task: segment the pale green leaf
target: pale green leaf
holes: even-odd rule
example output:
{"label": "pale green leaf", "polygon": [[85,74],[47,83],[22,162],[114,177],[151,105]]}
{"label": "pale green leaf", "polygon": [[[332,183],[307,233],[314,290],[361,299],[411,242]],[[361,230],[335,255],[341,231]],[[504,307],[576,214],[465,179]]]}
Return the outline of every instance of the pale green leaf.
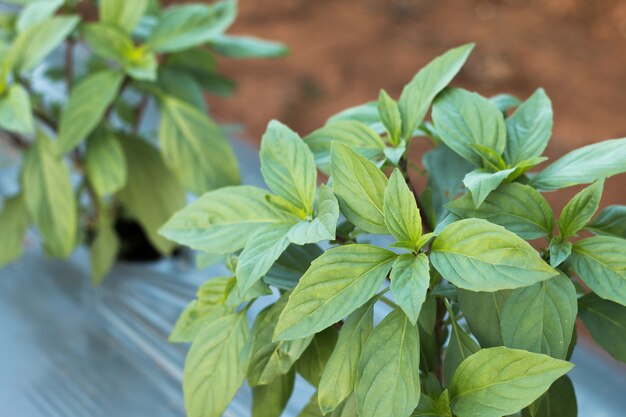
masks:
{"label": "pale green leaf", "polygon": [[34,124],[29,94],[20,84],[13,84],[8,89],[0,98],[0,128],[14,132],[24,134],[30,134],[34,132]]}
{"label": "pale green leaf", "polygon": [[473,334],[480,343],[482,347],[491,347],[502,345],[501,328],[501,321],[502,311],[511,291],[507,290],[492,292],[476,292],[459,289],[457,293],[460,306],[467,322]]}
{"label": "pale green leaf", "polygon": [[558,227],[561,235],[565,238],[573,236],[589,222],[597,210],[599,206],[605,180],[601,179],[583,190],[574,196],[562,210],[558,223]]}
{"label": "pale green leaf", "polygon": [[400,170],[394,169],[384,193],[384,218],[386,226],[389,231],[398,242],[407,242],[412,244],[412,250],[417,250],[416,245],[422,233],[422,229],[420,213],[417,205],[415,197],[409,188]]}
{"label": "pale green leaf", "polygon": [[573,367],[571,363],[551,358],[546,355],[502,347],[483,349],[467,358],[459,367],[454,375],[450,389],[452,400],[452,410],[457,415],[465,417],[498,417],[515,413],[531,403],[547,390],[554,381],[568,372]]}
{"label": "pale green leaf", "polygon": [[110,219],[103,217],[99,223],[95,238],[92,243],[90,253],[90,257],[92,281],[94,285],[99,285],[109,272],[116,261],[120,244],[118,236],[115,231],[113,223]]}
{"label": "pale green leaf", "polygon": [[429,264],[428,257],[424,254],[420,254],[416,256],[412,254],[403,254],[396,259],[393,265],[390,276],[391,282],[390,286],[396,303],[405,313],[413,325],[416,325],[422,305],[425,300],[427,291],[430,285]]}
{"label": "pale green leaf", "polygon": [[89,23],[81,26],[81,32],[87,44],[95,54],[106,59],[111,59],[122,63],[126,60],[128,55],[135,49],[131,37],[118,27],[109,23],[99,22],[97,23]]}
{"label": "pale green leaf", "polygon": [[293,291],[276,327],[275,338],[279,340],[291,340],[306,337],[324,329],[339,321],[370,299],[381,286],[396,255],[388,250],[373,246],[360,244],[332,248],[316,259]]}
{"label": "pale green leaf", "polygon": [[15,23],[15,28],[18,33],[23,32],[33,26],[53,16],[59,8],[63,5],[64,1],[62,0],[45,0],[33,1],[31,0],[20,12]]}
{"label": "pale green leaf", "polygon": [[579,299],[580,307],[580,317],[595,341],[607,351],[612,357],[621,362],[626,363],[626,308],[622,305],[601,298],[592,292]]}
{"label": "pale green leaf", "polygon": [[267,58],[280,57],[285,55],[290,51],[285,45],[279,42],[271,41],[249,36],[241,36],[219,35],[211,41],[213,49],[222,55],[232,58]]}
{"label": "pale green leaf", "polygon": [[423,120],[433,100],[437,95],[441,91],[445,88],[461,69],[474,47],[474,44],[467,44],[448,51],[435,59],[419,71],[409,83],[404,88],[400,97],[398,105],[402,116],[402,137],[407,140]]}
{"label": "pale green leaf", "polygon": [[565,155],[547,167],[531,180],[531,185],[537,189],[546,190],[555,190],[579,184],[584,184],[593,182],[604,177],[609,177],[626,171],[626,138],[603,141],[579,148]]}
{"label": "pale green leaf", "polygon": [[315,387],[319,386],[322,374],[337,342],[338,334],[337,330],[332,326],[315,335],[313,339],[296,363],[296,370],[302,377]]}
{"label": "pale green leaf", "polygon": [[380,116],[378,112],[376,101],[371,101],[363,104],[350,107],[339,112],[328,118],[326,125],[337,122],[344,121],[355,121],[365,125],[372,129],[378,133],[383,133],[385,129],[380,120]]}
{"label": "pale green leaf", "polygon": [[557,275],[557,272],[541,259],[538,253],[526,242],[513,233],[499,226],[480,219],[464,219],[448,225],[434,240],[430,259],[434,267],[448,280],[459,287],[474,291],[494,291],[527,286]]}
{"label": "pale green leaf", "polygon": [[252,388],[252,417],[280,417],[293,391],[295,379],[295,371],[291,371],[278,377],[268,384],[256,386]]}
{"label": "pale green leaf", "polygon": [[450,339],[446,348],[443,366],[444,379],[448,385],[451,383],[454,374],[459,365],[468,357],[480,350],[480,346],[470,337],[458,323],[451,308],[447,305],[451,323]]}
{"label": "pale green leaf", "polygon": [[419,370],[419,349],[420,343],[419,332],[416,326],[412,325],[406,315],[400,310],[396,309],[387,316],[374,330],[365,343],[359,363],[356,387],[356,395],[359,417],[391,416],[408,417],[419,403],[420,393]]}
{"label": "pale green leaf", "polygon": [[614,236],[626,239],[626,206],[622,205],[613,205],[605,208],[594,218],[592,222],[588,224],[585,228],[596,234]]}
{"label": "pale green leaf", "polygon": [[338,198],[341,210],[348,220],[368,233],[387,234],[384,216],[384,195],[388,180],[382,171],[371,162],[361,155],[356,153],[350,147],[337,142],[332,144],[331,168],[333,183],[333,191]]}
{"label": "pale green leaf", "polygon": [[[577,417],[578,413],[577,400],[573,385],[569,377],[565,375],[554,382],[551,386],[547,393],[522,412],[522,417],[528,417],[532,415],[532,417]],[[535,405],[534,414],[531,414],[529,409]]]}
{"label": "pale green leaf", "polygon": [[621,304],[626,306],[626,256],[626,239],[606,236],[596,236],[576,242],[573,246],[571,260],[573,267],[582,280],[597,294],[601,297]]}
{"label": "pale green leaf", "polygon": [[553,237],[550,242],[549,250],[550,254],[550,264],[554,269],[561,264],[570,256],[572,248],[572,243],[559,237]]}
{"label": "pale green leaf", "polygon": [[148,7],[148,0],[134,0],[130,1],[126,0],[100,0],[99,5],[99,13],[101,21],[117,25],[128,33],[131,33]]}
{"label": "pale green leaf", "polygon": [[402,118],[397,103],[383,90],[381,90],[377,104],[377,109],[381,120],[387,131],[389,140],[393,144],[397,144],[402,131]]}
{"label": "pale green leaf", "polygon": [[124,187],[127,179],[127,168],[123,150],[119,141],[111,132],[105,131],[98,131],[88,139],[85,162],[86,172],[90,183],[97,195],[101,197],[107,194],[114,193]]}
{"label": "pale green leaf", "polygon": [[334,410],[329,415],[329,417],[358,417],[358,413],[356,401],[356,395],[352,394]]}
{"label": "pale green leaf", "polygon": [[22,195],[17,195],[5,200],[0,215],[0,268],[20,257],[23,251],[23,239],[30,222],[26,205]]}
{"label": "pale green leaf", "polygon": [[339,216],[339,209],[338,202],[331,188],[325,185],[322,185],[319,192],[317,212],[316,217],[311,220],[302,220],[292,227],[289,233],[289,240],[293,243],[300,245],[311,243],[316,243],[325,240],[335,240],[336,226]]}
{"label": "pale green leaf", "polygon": [[477,169],[468,173],[463,180],[464,185],[469,189],[475,207],[480,207],[490,193],[496,189],[515,170],[513,167],[509,169],[493,172],[483,169]]}

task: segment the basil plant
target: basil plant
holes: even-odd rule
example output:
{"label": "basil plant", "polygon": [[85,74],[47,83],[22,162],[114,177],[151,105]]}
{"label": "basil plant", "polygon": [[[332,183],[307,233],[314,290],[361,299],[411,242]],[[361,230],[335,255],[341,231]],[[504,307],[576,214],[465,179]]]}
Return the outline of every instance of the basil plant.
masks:
{"label": "basil plant", "polygon": [[[452,416],[463,417],[538,416],[577,416],[575,392],[567,374],[574,366],[569,361],[576,343],[575,321],[579,315],[594,339],[619,361],[626,361],[626,206],[610,206],[596,215],[605,177],[626,172],[626,139],[607,140],[572,151],[538,172],[528,171],[548,158],[541,156],[552,134],[552,103],[541,88],[523,103],[509,95],[489,99],[463,89],[446,87],[465,63],[474,45],[454,48],[425,66],[404,88],[398,102],[382,91],[378,101],[352,108],[332,117],[325,126],[303,138],[278,121],[270,122],[260,148],[261,172],[268,189],[236,185],[208,192],[172,217],[160,231],[166,237],[211,256],[224,256],[233,275],[208,279],[180,318],[170,338],[176,342],[192,342],[184,367],[184,398],[189,417],[220,416],[245,380],[253,388],[252,416],[279,417],[290,397],[297,373],[317,390],[299,416],[366,417]],[[557,219],[541,192],[578,185],[589,184],[568,203]],[[434,146],[417,164],[407,152],[411,140],[430,141]],[[328,183],[318,186],[318,170],[328,176]],[[427,176],[426,186],[419,190],[416,176]],[[247,318],[264,306],[250,327]],[[424,121],[430,108],[433,121]]]}
{"label": "basil plant", "polygon": [[[156,0],[99,0],[98,5],[82,2],[81,6],[93,6],[91,12],[69,0],[25,1],[26,6],[13,8],[3,16],[0,43],[0,124],[2,140],[21,150],[19,192],[7,197],[0,215],[0,266],[18,258],[22,252],[22,240],[29,226],[34,225],[40,233],[46,253],[65,259],[81,241],[91,243],[91,259],[94,279],[98,281],[104,277],[118,254],[130,242],[120,241],[115,229],[118,219],[131,219],[140,226],[152,246],[162,254],[171,254],[175,244],[158,235],[157,230],[173,213],[184,206],[186,192],[201,194],[218,187],[240,183],[237,162],[224,132],[207,114],[204,92],[227,96],[234,88],[234,82],[218,74],[216,55],[239,58],[280,56],[287,51],[281,44],[249,37],[223,34],[236,18],[237,1],[227,0],[209,4],[176,5],[161,9]],[[98,14],[98,21],[84,19],[81,14]],[[60,47],[65,52],[53,54]]]}

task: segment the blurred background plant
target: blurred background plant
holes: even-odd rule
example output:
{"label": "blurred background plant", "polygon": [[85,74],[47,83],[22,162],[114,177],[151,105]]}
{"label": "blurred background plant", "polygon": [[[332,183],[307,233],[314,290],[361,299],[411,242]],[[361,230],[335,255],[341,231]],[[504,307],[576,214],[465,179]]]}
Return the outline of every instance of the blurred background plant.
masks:
{"label": "blurred background plant", "polygon": [[288,51],[282,44],[246,36],[225,35],[237,15],[237,1],[225,0],[209,4],[170,5],[162,9],[158,0],[102,0],[95,2],[68,0],[10,0],[0,16],[0,137],[4,155],[17,151],[9,164],[17,165],[16,185],[6,197],[0,217],[0,267],[21,256],[23,237],[32,224],[39,231],[46,253],[65,259],[79,243],[90,244],[93,279],[99,283],[118,257],[146,259],[171,254],[175,246],[155,233],[163,222],[184,205],[186,193],[201,194],[214,188],[239,183],[239,169],[226,132],[209,115],[204,95],[229,96],[236,87],[235,82],[217,71],[217,55],[234,58],[279,57]]}

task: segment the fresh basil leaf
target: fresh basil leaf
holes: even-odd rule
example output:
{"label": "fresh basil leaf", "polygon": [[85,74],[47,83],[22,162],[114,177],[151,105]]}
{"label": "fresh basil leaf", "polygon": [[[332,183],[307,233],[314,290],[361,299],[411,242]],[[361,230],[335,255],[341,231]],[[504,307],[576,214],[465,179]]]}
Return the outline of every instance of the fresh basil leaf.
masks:
{"label": "fresh basil leaf", "polygon": [[554,268],[558,267],[561,264],[570,256],[572,248],[572,243],[559,237],[553,237],[550,242],[549,250],[550,254],[550,265]]}
{"label": "fresh basil leaf", "polygon": [[359,122],[369,127],[379,133],[383,133],[385,129],[381,122],[377,107],[377,101],[371,101],[366,103],[348,108],[341,111],[332,116],[327,120],[326,125],[341,121],[354,121]]}
{"label": "fresh basil leaf", "polygon": [[579,184],[590,183],[602,178],[626,172],[626,138],[603,141],[579,148],[565,155],[547,167],[532,179],[530,185],[541,190],[555,190]]}
{"label": "fresh basil leaf", "polygon": [[601,210],[599,214],[595,217],[591,223],[587,224],[586,229],[591,231],[596,234],[614,236],[626,239],[626,206],[622,205],[612,205]]}
{"label": "fresh basil leaf", "polygon": [[502,347],[483,349],[467,358],[459,367],[455,373],[450,388],[453,412],[457,415],[464,416],[500,417],[504,415],[512,414],[529,405],[549,388],[552,383],[574,367],[571,363],[540,354]]}
{"label": "fresh basil leaf", "polygon": [[447,304],[450,320],[451,318],[451,333],[449,342],[445,352],[445,355],[443,364],[444,380],[449,384],[451,383],[454,373],[461,363],[470,356],[480,350],[480,346],[459,326],[452,310]]}
{"label": "fresh basil leaf", "polygon": [[324,370],[337,342],[338,334],[335,328],[332,326],[324,330],[314,336],[312,341],[296,363],[296,369],[298,373],[314,387],[318,387]]}
{"label": "fresh basil leaf", "polygon": [[578,411],[577,402],[573,384],[567,375],[565,375],[555,381],[545,395],[532,404],[535,405],[534,414],[530,414],[529,410],[532,406],[522,411],[522,417],[556,417],[578,417]]}
{"label": "fresh basil leaf", "polygon": [[531,97],[521,104],[513,114],[506,120],[507,140],[504,156],[507,162],[511,165],[516,165],[521,162],[536,157],[541,156],[549,141],[552,132],[553,120],[553,114],[551,102],[544,90],[540,88],[535,91]]}
{"label": "fresh basil leaf", "polygon": [[323,417],[322,413],[318,405],[317,393],[315,393],[310,399],[306,406],[300,412],[297,417]]}
{"label": "fresh basil leaf", "polygon": [[387,233],[384,216],[384,195],[388,180],[384,173],[371,162],[355,152],[349,147],[340,143],[332,143],[331,169],[333,182],[333,191],[338,198],[341,210],[348,220],[357,226],[370,233],[383,234]]}
{"label": "fresh basil leaf", "polygon": [[125,61],[127,56],[134,48],[133,42],[129,35],[117,26],[110,23],[100,22],[96,23],[89,23],[81,26],[81,32],[87,44],[95,54],[103,58],[114,60],[121,63]]}
{"label": "fresh basil leaf", "polygon": [[28,93],[20,84],[14,84],[8,88],[4,95],[0,96],[0,127],[13,132],[24,134],[32,134],[34,131],[34,122],[33,118],[30,98]]}
{"label": "fresh basil leaf", "polygon": [[502,112],[505,113],[514,108],[520,105],[522,102],[520,99],[510,94],[499,94],[488,99]]}
{"label": "fresh basil leaf", "polygon": [[412,325],[406,315],[400,310],[396,309],[387,316],[374,330],[365,343],[358,367],[358,375],[355,389],[359,417],[388,416],[409,417],[419,402],[420,394],[419,371],[419,351],[420,341],[419,332],[416,326]]}
{"label": "fresh basil leaf", "polygon": [[23,251],[23,239],[30,222],[27,207],[23,195],[19,194],[5,200],[0,215],[0,268],[20,257]]}
{"label": "fresh basil leaf", "polygon": [[116,261],[120,245],[119,239],[114,228],[113,221],[106,216],[100,213],[101,219],[99,222],[95,238],[91,244],[90,259],[92,278],[92,284],[99,285],[109,272]]}
{"label": "fresh basil leaf", "polygon": [[53,16],[64,3],[64,0],[30,0],[20,12],[15,22],[15,28],[19,34],[20,33]]}
{"label": "fresh basil leaf", "polygon": [[395,237],[398,242],[405,242],[410,250],[417,250],[416,245],[422,234],[422,229],[420,213],[416,201],[415,197],[409,188],[400,170],[394,169],[384,193],[384,216],[385,224],[390,233]]}
{"label": "fresh basil leaf", "polygon": [[412,254],[403,254],[396,259],[393,265],[390,276],[391,282],[390,286],[396,302],[407,316],[412,324],[416,326],[422,305],[425,300],[427,291],[430,285],[429,264],[428,257],[424,254],[420,254],[416,256]]}
{"label": "fresh basil leaf", "polygon": [[490,172],[484,169],[477,169],[470,172],[464,177],[463,181],[464,185],[468,188],[475,206],[480,207],[490,193],[500,186],[501,183],[506,180],[511,173],[516,169],[513,168],[508,169],[495,172]]}
{"label": "fresh basil leaf", "polygon": [[589,222],[597,210],[599,206],[605,180],[601,179],[577,194],[574,197],[564,208],[561,213],[558,223],[558,227],[561,235],[565,238],[573,236]]}
{"label": "fresh basil leaf", "polygon": [[279,42],[265,40],[249,36],[232,36],[223,34],[216,37],[211,41],[214,50],[220,54],[232,58],[268,58],[281,57],[287,55],[289,50],[285,45]]}
{"label": "fresh basil leaf", "polygon": [[459,289],[457,293],[459,304],[472,333],[477,339],[482,347],[492,347],[502,345],[503,343],[501,335],[501,321],[502,311],[506,302],[512,291],[506,290],[491,292],[476,292]]}
{"label": "fresh basil leaf", "polygon": [[459,287],[474,291],[494,291],[527,286],[557,275],[557,272],[542,260],[537,252],[526,242],[514,234],[501,227],[480,219],[464,219],[448,225],[433,242],[430,259],[434,267],[448,280]]}
{"label": "fresh basil leaf", "polygon": [[325,240],[335,240],[336,227],[339,216],[339,207],[338,202],[331,188],[323,184],[320,189],[317,206],[317,213],[315,218],[311,220],[302,220],[292,227],[288,235],[290,242],[300,245],[311,243],[316,243]]}
{"label": "fresh basil leaf", "polygon": [[579,299],[580,313],[580,317],[595,341],[607,351],[612,357],[621,362],[626,363],[626,307],[617,303],[602,299],[592,292]]}
{"label": "fresh basil leaf", "polygon": [[86,171],[89,181],[97,195],[101,197],[107,194],[114,193],[124,187],[127,179],[127,168],[123,150],[118,140],[112,133],[105,130],[101,130],[93,134],[88,140],[85,161]]}
{"label": "fresh basil leaf", "polygon": [[626,251],[626,240],[607,236],[595,236],[578,241],[573,246],[571,260],[573,267],[582,280],[597,294],[601,297],[626,306],[626,259],[624,255]]}
{"label": "fresh basil leaf", "polygon": [[370,299],[381,286],[396,255],[392,252],[378,247],[361,244],[356,244],[332,248],[316,259],[293,291],[276,327],[275,340],[291,340],[309,336],[339,321]]}
{"label": "fresh basil leaf", "polygon": [[358,417],[358,412],[357,407],[356,398],[354,394],[352,394],[333,411],[329,416],[332,417]]}
{"label": "fresh basil leaf", "polygon": [[313,244],[300,245],[290,244],[284,252],[280,256],[265,275],[264,281],[277,288],[290,290],[296,286],[301,277],[307,270],[312,262],[323,253],[322,249],[317,245]]}
{"label": "fresh basil leaf", "polygon": [[479,167],[483,166],[483,160],[472,145],[482,145],[494,151],[500,156],[504,150],[506,141],[506,130],[502,113],[487,99],[477,94],[460,89],[448,89],[439,95],[433,104],[432,117],[438,133],[445,144],[465,159]]}
{"label": "fresh basil leaf", "polygon": [[390,142],[395,145],[399,143],[400,134],[402,133],[402,117],[397,103],[383,90],[381,90],[377,104],[377,109],[381,120],[387,131]]}
{"label": "fresh basil leaf", "polygon": [[293,391],[295,379],[295,370],[291,371],[274,379],[272,382],[266,385],[259,385],[252,388],[252,417],[280,417]]}
{"label": "fresh basil leaf", "polygon": [[464,64],[474,47],[474,44],[467,44],[450,50],[435,59],[419,71],[409,83],[404,88],[402,92],[398,103],[400,112],[402,116],[402,138],[407,139],[412,135],[414,131],[421,123],[429,108],[431,103],[438,93],[444,89],[456,75]]}
{"label": "fresh basil leaf", "polygon": [[192,105],[204,113],[208,113],[208,108],[203,90],[196,78],[191,74],[187,70],[172,66],[160,67],[158,74],[158,82],[159,86],[167,95]]}
{"label": "fresh basil leaf", "polygon": [[101,0],[99,3],[99,13],[101,21],[117,25],[128,33],[131,33],[138,23],[147,8],[149,0],[135,0],[131,1],[123,0]]}

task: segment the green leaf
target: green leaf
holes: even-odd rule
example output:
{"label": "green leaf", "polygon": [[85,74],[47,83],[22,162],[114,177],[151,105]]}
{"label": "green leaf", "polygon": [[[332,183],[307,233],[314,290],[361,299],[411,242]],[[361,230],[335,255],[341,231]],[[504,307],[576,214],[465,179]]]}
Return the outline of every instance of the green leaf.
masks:
{"label": "green leaf", "polygon": [[195,339],[187,356],[184,369],[183,388],[186,410],[189,417],[217,416],[222,414],[244,381],[247,359],[244,354],[246,344],[250,336],[250,332],[245,313],[238,313],[224,316],[204,326]]}
{"label": "green leaf", "polygon": [[298,373],[314,387],[318,387],[324,370],[337,342],[338,336],[337,330],[333,327],[329,327],[314,336],[312,341],[296,363],[296,369]]}
{"label": "green leaf", "polygon": [[158,83],[165,93],[170,96],[194,106],[204,113],[208,113],[208,109],[202,88],[194,76],[190,74],[186,69],[170,66],[166,66],[159,69],[158,78]]}
{"label": "green leaf", "polygon": [[475,206],[480,207],[485,200],[502,182],[506,180],[511,173],[516,169],[514,168],[493,172],[483,169],[477,169],[470,172],[464,177],[463,181],[464,185],[468,188]]}
{"label": "green leaf", "polygon": [[127,51],[124,56],[123,66],[129,76],[137,80],[156,81],[157,77],[158,61],[156,55],[140,46]]}
{"label": "green leaf", "polygon": [[135,49],[131,37],[118,27],[109,23],[100,22],[98,23],[89,23],[81,26],[81,32],[86,42],[96,55],[122,63],[126,60],[127,55]]}
{"label": "green leaf", "polygon": [[341,210],[348,220],[365,231],[378,234],[387,234],[384,215],[384,195],[388,180],[382,171],[364,157],[355,152],[349,147],[340,143],[333,143],[332,147],[331,168],[333,183],[333,191],[338,198]]}
{"label": "green leaf", "polygon": [[459,367],[455,373],[450,388],[452,400],[452,410],[456,415],[463,416],[498,417],[515,413],[531,403],[547,390],[552,383],[574,367],[571,363],[549,357],[545,355],[501,347],[483,349],[467,358]]}
{"label": "green leaf", "polygon": [[412,254],[403,254],[396,259],[393,265],[390,277],[391,281],[390,285],[395,301],[407,316],[412,324],[416,326],[422,305],[425,300],[427,291],[430,285],[429,264],[428,257],[424,254],[420,254],[416,256]]}
{"label": "green leaf", "polygon": [[293,243],[300,245],[311,243],[316,243],[325,240],[331,240],[335,239],[337,222],[339,217],[339,209],[338,202],[331,188],[325,185],[321,185],[318,199],[317,216],[312,220],[302,220],[292,227],[289,233],[289,240]]}
{"label": "green leaf", "polygon": [[464,219],[448,225],[433,242],[430,259],[434,267],[448,280],[459,287],[474,291],[493,291],[523,287],[554,277],[558,273],[542,260],[537,252],[526,242],[514,234],[501,227],[481,219]]}
{"label": "green leaf", "polygon": [[237,11],[237,2],[233,0],[224,0],[211,5],[197,4],[192,4],[171,6],[164,10],[159,19],[158,23],[147,42],[147,46],[154,51],[163,53],[179,51],[203,44],[213,40],[224,32],[234,21]]}
{"label": "green leaf", "polygon": [[41,22],[52,17],[63,4],[64,0],[43,0],[35,1],[31,0],[20,12],[15,23],[15,28],[19,34],[20,33]]}
{"label": "green leaf", "polygon": [[302,276],[307,270],[313,260],[320,256],[323,252],[319,246],[314,244],[299,245],[291,244],[287,248],[276,261],[264,277],[264,281],[273,286],[282,289],[291,289],[295,287]]}
{"label": "green leaf", "polygon": [[86,162],[86,171],[89,181],[97,195],[101,197],[107,194],[114,193],[123,188],[127,180],[127,168],[122,147],[118,140],[111,132],[102,130],[95,133],[88,139],[85,162]]}
{"label": "green leaf", "polygon": [[612,205],[605,208],[595,217],[591,223],[587,224],[586,229],[591,231],[596,234],[614,236],[626,239],[626,206],[622,205]]}
{"label": "green leaf", "polygon": [[354,394],[352,394],[331,413],[329,417],[358,417],[358,413],[357,409],[356,398]]}
{"label": "green leaf", "polygon": [[20,84],[14,84],[8,88],[3,96],[0,96],[0,127],[13,132],[24,134],[32,134],[34,131],[34,123],[32,113],[30,98],[28,93]]}
{"label": "green leaf", "polygon": [[123,0],[101,0],[99,3],[99,13],[101,21],[117,25],[119,27],[129,33],[131,33],[143,15],[147,8],[148,4],[148,0],[135,0],[131,1]]}
{"label": "green leaf", "polygon": [[83,141],[96,127],[103,119],[108,108],[115,99],[123,79],[123,74],[114,70],[102,70],[84,79],[72,89],[68,101],[61,114],[59,129],[59,152],[64,155]]}
{"label": "green leaf", "polygon": [[[578,409],[574,387],[568,376],[563,376],[555,381],[545,395],[536,401],[533,405],[539,403],[532,417],[578,417]],[[522,412],[522,417],[528,417],[531,415],[527,408]]]}
{"label": "green leaf", "polygon": [[42,235],[45,248],[54,256],[65,258],[71,253],[75,246],[77,234],[77,205],[70,178],[70,173],[64,162],[57,157],[57,149],[52,141],[41,132],[39,132],[36,141],[26,153],[23,167],[22,178],[24,197],[30,216]]}
{"label": "green leaf", "polygon": [[268,58],[281,57],[287,55],[289,50],[285,45],[279,42],[271,41],[249,36],[241,36],[219,35],[212,40],[213,49],[220,54],[232,58]]}
{"label": "green leaf", "polygon": [[319,408],[318,404],[317,393],[315,393],[310,399],[306,405],[301,411],[298,415],[298,417],[321,417],[323,416]]}
{"label": "green leaf", "polygon": [[504,154],[506,161],[511,165],[516,165],[521,162],[536,157],[541,156],[549,141],[552,132],[553,120],[552,103],[542,88],[536,90],[530,98],[520,105],[514,113],[506,120],[507,140],[506,147]]}
{"label": "green leaf", "polygon": [[407,139],[412,135],[414,130],[420,125],[431,103],[437,94],[446,87],[461,69],[474,47],[474,44],[467,44],[450,50],[435,59],[419,71],[415,76],[404,88],[400,97],[398,105],[402,116],[402,138]]}
{"label": "green leaf", "polygon": [[327,120],[326,125],[327,125],[341,121],[355,121],[365,125],[376,131],[382,133],[384,130],[377,107],[377,101],[371,101],[366,103],[348,108],[332,116]]}
{"label": "green leaf", "polygon": [[287,373],[312,341],[313,336],[291,341],[272,341],[273,334],[280,314],[287,302],[288,297],[285,293],[275,304],[268,307],[261,312],[256,319],[252,331],[253,335],[250,360],[247,373],[250,386],[267,385],[278,377]]}
{"label": "green leaf", "polygon": [[0,268],[20,257],[23,251],[23,239],[30,223],[27,208],[22,194],[11,197],[5,200],[0,215]]}
{"label": "green leaf", "polygon": [[590,183],[602,178],[626,172],[626,138],[603,141],[577,149],[565,155],[547,167],[531,180],[531,186],[541,190],[554,190],[580,184]]}
{"label": "green leaf", "polygon": [[451,212],[463,218],[480,218],[504,227],[524,239],[531,240],[546,236],[551,234],[554,226],[554,214],[551,208],[543,196],[530,186],[518,183],[502,184],[488,196],[480,207],[476,208],[470,195],[465,195],[445,205]]}
{"label": "green leaf", "polygon": [[330,123],[306,136],[304,140],[314,154],[316,163],[319,169],[326,174],[330,173],[331,153],[331,142],[338,142],[348,146],[355,152],[362,155],[369,160],[375,160],[380,159],[383,154],[385,148],[385,144],[378,134],[369,127],[361,122],[350,120],[343,120]]}
{"label": "green leaf", "polygon": [[501,335],[501,319],[502,311],[506,302],[512,291],[507,290],[492,292],[476,292],[459,289],[457,293],[460,306],[467,322],[473,334],[483,347],[492,347],[502,345],[503,343]]}
{"label": "green leaf", "polygon": [[185,191],[166,166],[159,153],[154,147],[142,139],[126,136],[119,141],[122,145],[126,161],[127,171],[127,181],[125,186],[118,195],[120,201],[131,216],[139,222],[151,242],[159,252],[167,254],[171,252],[175,245],[158,234],[159,229],[175,212],[183,207],[185,203]]}
{"label": "green leaf", "polygon": [[353,393],[356,382],[359,359],[365,342],[373,330],[373,312],[377,298],[374,298],[349,315],[342,327],[335,347],[326,364],[321,376],[318,389],[319,405],[322,412],[326,414],[334,410]]}
{"label": "green leaf", "polygon": [[512,95],[504,93],[506,94],[499,94],[490,98],[490,101],[494,103],[499,110],[505,113],[514,108],[518,106],[522,103],[520,99]]}
{"label": "green leaf", "polygon": [[236,160],[232,149],[228,141],[218,126],[205,114],[193,106],[172,97],[165,97],[161,103],[161,117],[159,129],[159,142],[167,164],[186,187],[196,194],[200,194],[224,186],[237,184],[240,179]]}
{"label": "green leaf", "polygon": [[511,348],[521,349],[536,353],[543,353],[558,359],[565,359],[569,348],[577,313],[577,302],[576,289],[568,277],[562,273],[558,276],[550,279],[527,287],[514,290],[506,302],[502,311],[501,323],[504,345]]}
{"label": "green leaf", "polygon": [[236,272],[238,285],[240,293],[248,291],[257,281],[263,277],[289,244],[288,233],[292,226],[290,223],[277,223],[268,225],[252,236],[241,253],[237,265]]}
{"label": "green leaf", "polygon": [[276,120],[272,120],[268,125],[267,129],[262,139],[260,154],[261,170],[264,180],[270,189],[296,207],[304,211],[306,215],[312,215],[316,188],[317,172],[313,155],[306,145],[295,132]]}
{"label": "green leaf", "polygon": [[120,243],[111,220],[105,217],[101,217],[94,241],[92,242],[90,254],[92,281],[93,285],[99,285],[109,272],[117,259]]}
{"label": "green leaf", "polygon": [[550,265],[554,268],[558,267],[561,264],[570,256],[572,248],[572,243],[559,237],[553,237],[550,242],[549,250],[550,256]]}
{"label": "green leaf", "polygon": [[392,144],[398,144],[400,135],[402,132],[402,117],[397,104],[384,90],[381,90],[377,104],[377,109],[381,120],[387,131],[389,139]]}
{"label": "green leaf", "polygon": [[459,326],[452,310],[446,300],[446,304],[451,320],[451,335],[445,354],[443,366],[444,378],[447,384],[450,384],[453,378],[454,373],[461,363],[470,356],[480,350],[480,346]]}
{"label": "green leaf", "polygon": [[423,394],[420,397],[420,401],[417,408],[412,412],[411,417],[429,416],[438,417],[452,417],[452,412],[450,408],[448,391],[444,390],[439,396],[438,400],[436,401],[428,396]]}
{"label": "green leaf", "polygon": [[601,179],[577,194],[574,197],[564,208],[561,213],[558,223],[558,227],[561,235],[565,238],[573,236],[589,222],[597,210],[599,206],[605,180]]}
{"label": "green leaf", "polygon": [[437,132],[445,144],[465,159],[480,167],[483,166],[483,159],[472,145],[481,145],[494,151],[500,156],[504,150],[506,141],[506,130],[502,113],[487,99],[475,93],[460,89],[448,89],[439,95],[433,104],[432,116]]}
{"label": "green leaf", "polygon": [[396,309],[387,316],[374,330],[365,343],[359,363],[356,387],[356,397],[359,416],[363,417],[386,416],[408,417],[419,403],[420,394],[419,371],[419,349],[420,343],[419,332],[416,326],[412,325],[406,315],[401,311]]}
{"label": "green leaf", "polygon": [[578,241],[573,246],[571,261],[575,270],[582,280],[597,294],[601,297],[621,304],[626,306],[626,256],[626,240],[607,236],[596,236]]}
{"label": "green leaf", "polygon": [[261,229],[270,224],[292,221],[293,217],[273,207],[266,202],[267,191],[253,186],[237,186],[223,188],[206,193],[177,213],[161,228],[160,233],[167,238],[195,249],[210,253],[226,254],[238,251],[243,248],[250,238]]}
{"label": "green leaf", "polygon": [[252,388],[252,417],[280,417],[293,391],[295,379],[295,373],[293,370],[283,375],[279,376],[269,384],[256,386]]}
{"label": "green leaf", "polygon": [[291,340],[308,336],[322,330],[339,321],[370,299],[381,286],[396,255],[392,252],[378,247],[360,244],[332,248],[316,259],[293,291],[276,327],[275,340]]}
{"label": "green leaf", "polygon": [[416,251],[416,245],[422,234],[422,229],[420,213],[416,201],[415,197],[409,188],[402,174],[399,169],[394,169],[384,192],[384,218],[386,227],[398,242],[406,242],[407,249]]}
{"label": "green leaf", "polygon": [[626,308],[622,305],[601,298],[592,292],[579,299],[580,313],[580,317],[595,341],[607,351],[612,357],[621,362],[626,363]]}

